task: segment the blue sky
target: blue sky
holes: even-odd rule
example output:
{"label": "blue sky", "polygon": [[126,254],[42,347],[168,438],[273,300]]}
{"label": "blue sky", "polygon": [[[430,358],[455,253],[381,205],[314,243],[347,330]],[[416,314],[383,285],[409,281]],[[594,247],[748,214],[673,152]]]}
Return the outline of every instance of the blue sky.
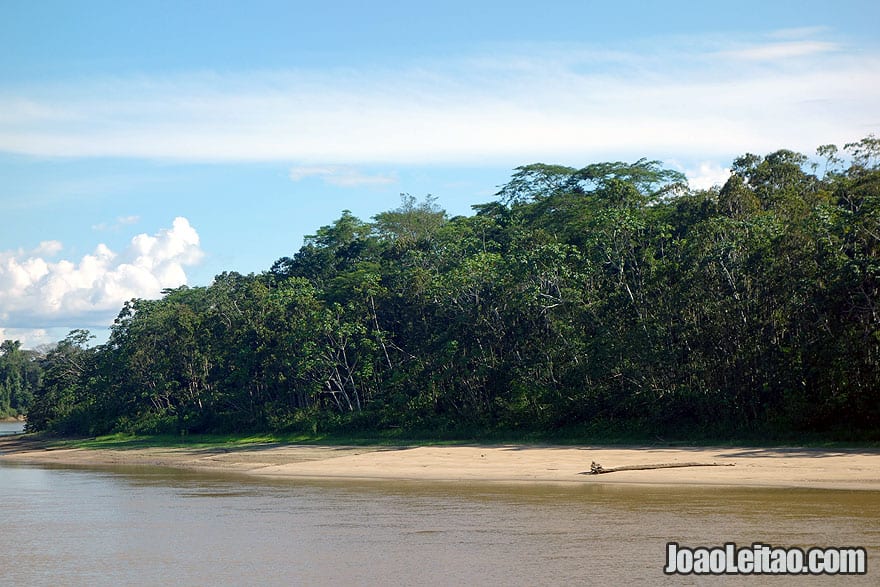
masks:
{"label": "blue sky", "polygon": [[71,328],[90,328],[101,337],[126,298],[156,296],[163,287],[207,284],[220,271],[258,272],[301,247],[304,237],[349,209],[364,219],[399,205],[399,193],[433,194],[450,214],[468,214],[472,204],[489,201],[517,165],[541,161],[579,166],[598,161],[652,158],[685,172],[697,188],[723,181],[731,159],[741,154],[791,148],[810,154],[821,144],[854,141],[880,130],[880,5],[875,2],[502,2],[177,2],[3,1],[0,10],[0,338],[18,338],[28,347],[60,338]]}

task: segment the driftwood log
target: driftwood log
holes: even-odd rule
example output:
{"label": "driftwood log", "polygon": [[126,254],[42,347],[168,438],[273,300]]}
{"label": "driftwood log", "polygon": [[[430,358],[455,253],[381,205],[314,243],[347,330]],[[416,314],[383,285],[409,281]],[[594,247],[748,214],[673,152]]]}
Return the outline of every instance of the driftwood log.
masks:
{"label": "driftwood log", "polygon": [[647,470],[669,468],[693,467],[704,466],[734,466],[734,463],[700,463],[696,462],[651,464],[641,465],[632,465],[608,468],[604,468],[601,464],[592,461],[590,471],[579,473],[585,475],[595,475],[622,471],[643,470]]}

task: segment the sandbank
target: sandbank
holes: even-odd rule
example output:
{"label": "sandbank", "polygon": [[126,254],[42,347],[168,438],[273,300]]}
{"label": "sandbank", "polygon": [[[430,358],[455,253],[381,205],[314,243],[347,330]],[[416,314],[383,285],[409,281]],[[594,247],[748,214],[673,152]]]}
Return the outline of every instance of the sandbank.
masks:
{"label": "sandbank", "polygon": [[[62,448],[24,436],[0,436],[0,462],[84,466],[156,466],[215,472],[231,472],[257,476],[284,478],[453,481],[466,482],[495,482],[705,485],[748,487],[789,487],[880,491],[880,449],[845,449],[717,447],[646,447],[491,445],[396,447],[365,447],[265,444],[249,445],[245,447],[96,449]],[[593,461],[607,468],[661,464],[694,463],[719,465],[620,471],[588,476]]]}

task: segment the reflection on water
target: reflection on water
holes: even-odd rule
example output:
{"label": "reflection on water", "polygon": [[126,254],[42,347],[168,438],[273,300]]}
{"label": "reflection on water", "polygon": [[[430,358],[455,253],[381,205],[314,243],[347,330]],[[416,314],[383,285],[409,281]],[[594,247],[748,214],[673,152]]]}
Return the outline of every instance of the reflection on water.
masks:
{"label": "reflection on water", "polygon": [[0,422],[0,436],[16,434],[21,434],[24,430],[25,422]]}
{"label": "reflection on water", "polygon": [[[848,577],[851,584],[877,584],[875,566],[880,554],[880,496],[877,492],[586,485],[473,485],[457,483],[268,481],[148,468],[90,470],[0,465],[0,547],[5,563],[0,566],[0,584],[137,585],[197,584],[308,585],[554,585],[654,583],[669,579],[662,574],[666,541],[677,541],[685,545],[717,545],[731,540],[746,545],[756,541],[783,546],[864,546],[869,549],[868,577]],[[698,584],[707,578],[674,577],[673,584]],[[809,584],[831,584],[833,577],[811,577]],[[774,584],[798,584],[797,578],[774,578]],[[711,582],[743,582],[743,577],[722,577]]]}

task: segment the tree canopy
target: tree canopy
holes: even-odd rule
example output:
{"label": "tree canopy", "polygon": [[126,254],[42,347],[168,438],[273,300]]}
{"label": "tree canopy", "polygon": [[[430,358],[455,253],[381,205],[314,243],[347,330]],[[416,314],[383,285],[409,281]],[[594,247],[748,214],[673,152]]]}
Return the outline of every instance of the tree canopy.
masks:
{"label": "tree canopy", "polygon": [[820,164],[790,150],[736,158],[726,185],[706,190],[688,189],[684,176],[653,161],[595,163],[580,169],[539,163],[518,168],[494,201],[474,206],[475,214],[450,218],[434,200],[403,195],[400,207],[363,222],[348,212],[307,238],[302,248],[261,274],[223,273],[209,286],[169,290],[158,300],[134,299],[122,308],[106,344],[89,348],[86,333],[75,331],[44,357],[28,356],[9,340],[0,349],[0,412],[28,412],[30,429],[74,433],[264,430],[401,430],[427,434],[568,433],[587,435],[613,430],[668,437],[821,435],[837,438],[878,436],[880,414],[880,141],[870,137],[838,149],[831,144],[819,147]]}

